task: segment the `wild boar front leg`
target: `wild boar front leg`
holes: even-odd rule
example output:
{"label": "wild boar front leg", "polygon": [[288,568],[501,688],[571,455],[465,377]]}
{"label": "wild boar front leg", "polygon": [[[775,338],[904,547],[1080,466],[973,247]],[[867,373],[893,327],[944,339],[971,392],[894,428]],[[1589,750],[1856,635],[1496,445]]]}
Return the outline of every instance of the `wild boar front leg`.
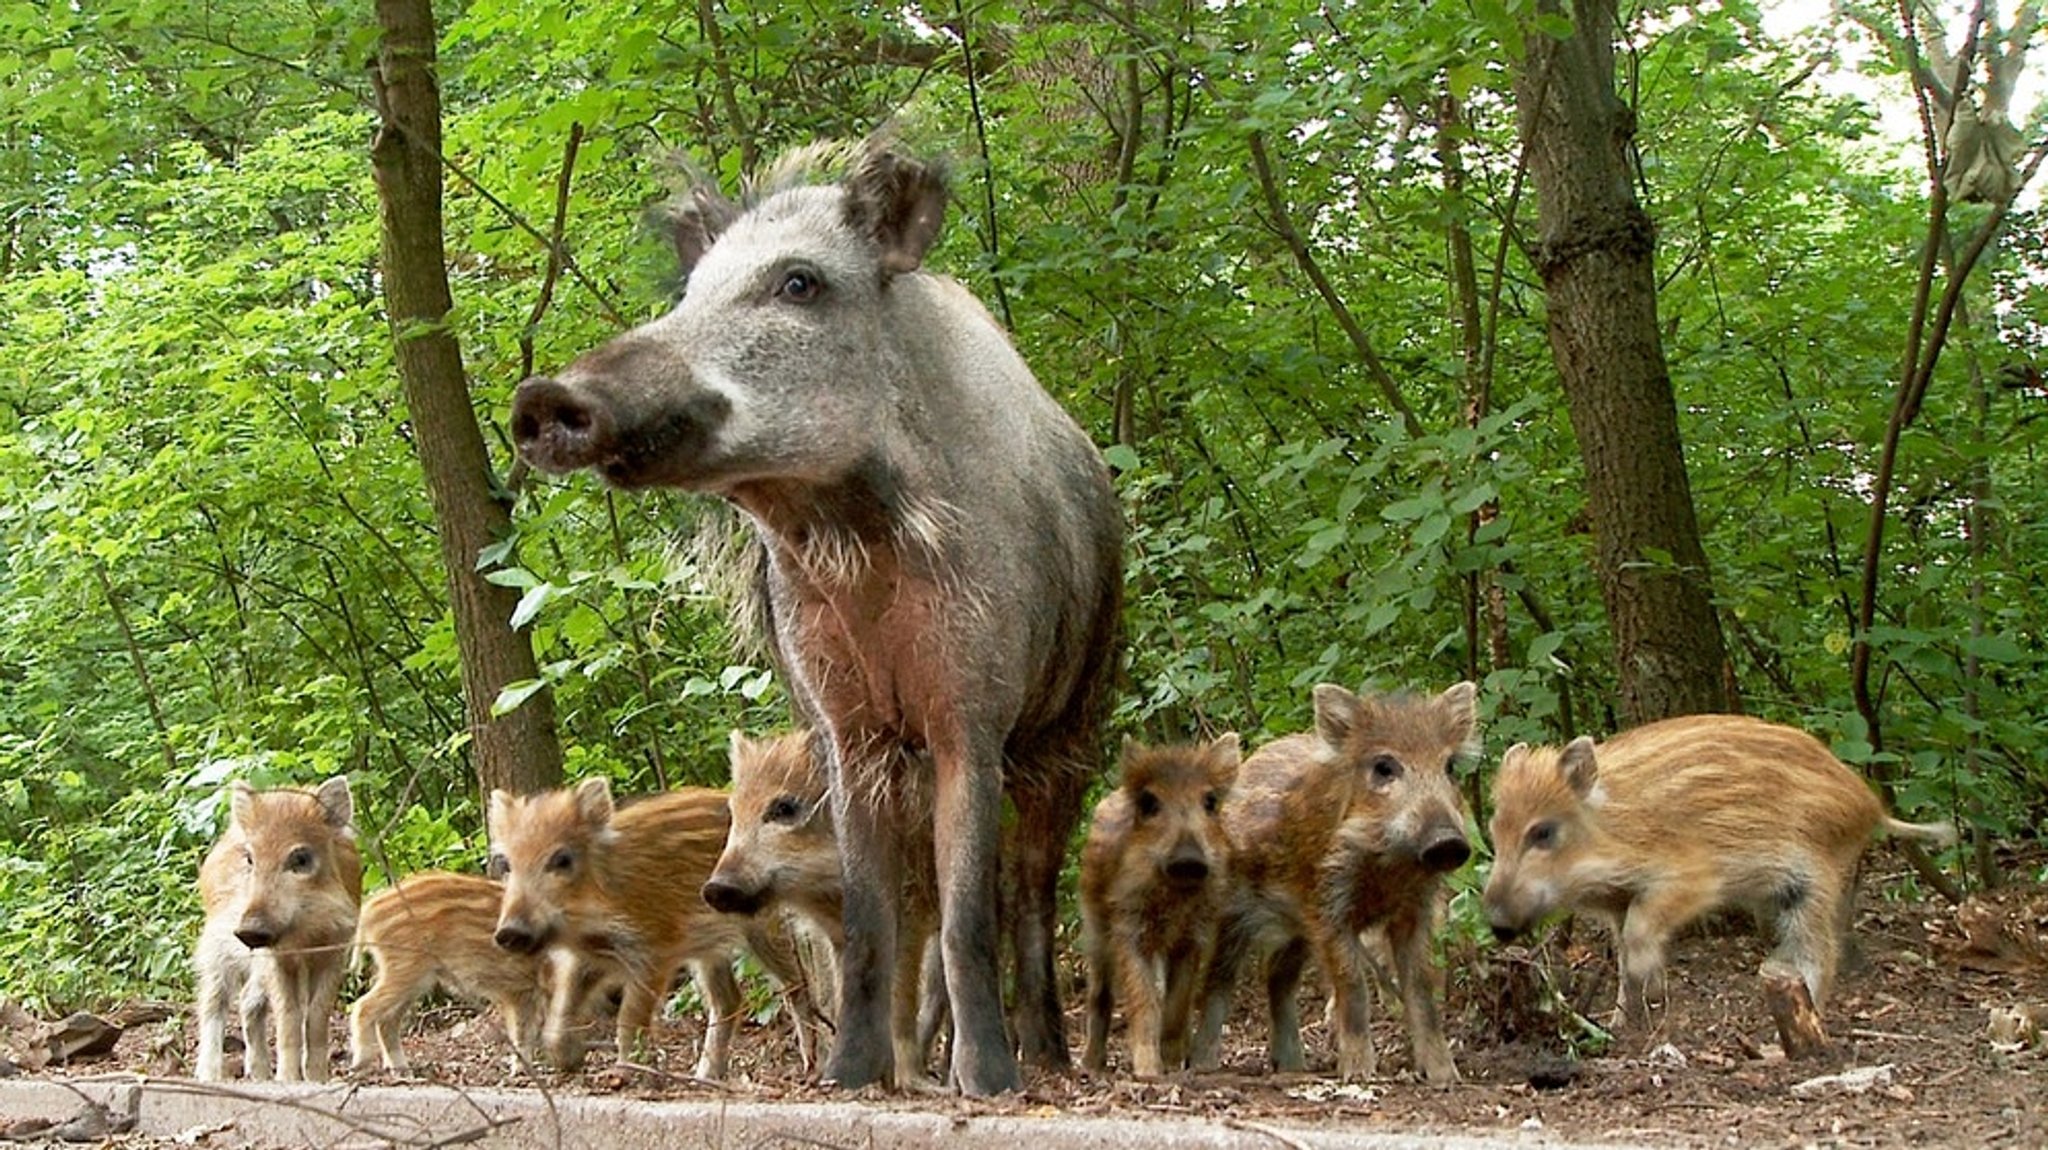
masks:
{"label": "wild boar front leg", "polygon": [[304,970],[302,980],[306,995],[302,1012],[304,1043],[302,1047],[303,1080],[324,1083],[330,1079],[332,1067],[332,1015],[344,969],[339,952],[329,949],[313,956]]}
{"label": "wild boar front leg", "polygon": [[1372,993],[1369,960],[1357,933],[1341,920],[1320,924],[1314,928],[1316,957],[1331,985],[1335,1010],[1334,1026],[1340,1078],[1346,1081],[1367,1081],[1376,1073],[1376,1056],[1370,1036]]}
{"label": "wild boar front leg", "polygon": [[1168,954],[1164,967],[1165,993],[1162,1012],[1160,1053],[1167,1072],[1177,1071],[1187,1064],[1190,1025],[1196,997],[1205,979],[1209,948],[1207,939],[1181,940]]}
{"label": "wild boar front leg", "polygon": [[839,956],[838,1028],[826,1069],[825,1080],[850,1089],[883,1081],[894,1067],[890,1023],[897,947],[901,812],[893,802],[893,780],[886,774],[903,764],[864,757],[858,746],[842,743],[834,749],[830,795],[839,838],[843,883],[843,942]]}
{"label": "wild boar front leg", "polygon": [[732,1035],[741,1006],[741,994],[729,960],[715,957],[692,963],[692,972],[706,1011],[706,1035],[703,1049],[694,1071],[695,1077],[721,1081],[727,1074]]}
{"label": "wild boar front leg", "polygon": [[238,980],[227,959],[207,952],[218,948],[208,939],[202,939],[196,1008],[198,1029],[195,1074],[201,1081],[217,1081],[223,1078],[228,1014],[238,996]]}
{"label": "wild boar front leg", "polygon": [[274,1009],[270,999],[269,986],[274,980],[268,968],[275,960],[271,957],[256,955],[251,958],[250,970],[241,987],[239,1008],[245,1048],[244,1061],[244,1076],[253,1080],[266,1080],[273,1076],[273,1049],[272,1018]]}
{"label": "wild boar front leg", "polygon": [[1131,1052],[1133,1074],[1141,1078],[1157,1078],[1164,1072],[1162,1053],[1162,996],[1155,964],[1143,951],[1134,930],[1120,933],[1115,940],[1117,980],[1125,1009],[1127,1037]]}
{"label": "wild boar front leg", "polygon": [[1191,1068],[1201,1071],[1216,1070],[1220,1065],[1221,1032],[1228,1016],[1237,979],[1250,955],[1251,931],[1246,916],[1234,908],[1229,908],[1218,925],[1216,943],[1204,977],[1201,991],[1202,1009],[1196,1024],[1189,1055]]}
{"label": "wild boar front leg", "polygon": [[1301,1033],[1298,993],[1310,950],[1307,940],[1296,937],[1282,944],[1267,961],[1266,975],[1269,1023],[1269,1059],[1275,1070],[1290,1072],[1305,1070],[1305,1054]]}
{"label": "wild boar front leg", "polygon": [[934,742],[936,862],[940,894],[940,928],[949,1000],[954,1022],[952,1065],[954,1083],[966,1095],[986,1096],[1019,1088],[1021,1080],[1004,1021],[998,974],[996,905],[1002,780],[1000,747],[975,745],[990,740],[969,738]]}
{"label": "wild boar front leg", "polygon": [[1108,1036],[1111,1026],[1115,995],[1115,980],[1119,977],[1109,923],[1085,923],[1084,934],[1085,961],[1087,973],[1086,1006],[1086,1030],[1083,1066],[1097,1072],[1106,1069]]}
{"label": "wild boar front leg", "polygon": [[1387,928],[1398,987],[1417,1068],[1428,1082],[1441,1085],[1456,1083],[1459,1078],[1435,1002],[1433,968],[1431,956],[1431,916],[1426,914],[1397,917]]}
{"label": "wild boar front leg", "polygon": [[1623,913],[1618,935],[1621,980],[1620,1011],[1624,1023],[1644,1034],[1650,1033],[1652,1005],[1660,1005],[1664,997],[1664,970],[1668,940],[1675,929],[1706,910],[1707,898],[1686,889],[1684,884],[1672,884],[1641,891]]}

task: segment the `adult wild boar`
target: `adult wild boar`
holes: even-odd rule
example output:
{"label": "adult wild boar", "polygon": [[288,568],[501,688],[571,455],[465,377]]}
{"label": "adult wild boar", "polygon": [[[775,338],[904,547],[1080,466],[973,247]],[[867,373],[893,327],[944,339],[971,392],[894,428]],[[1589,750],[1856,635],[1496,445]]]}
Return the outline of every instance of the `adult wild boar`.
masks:
{"label": "adult wild boar", "polygon": [[[984,1095],[1020,1084],[1002,1013],[996,916],[1001,808],[1006,771],[1018,818],[1013,848],[1018,1045],[1027,1058],[1060,1065],[1067,1057],[1053,972],[1054,893],[1061,861],[1101,754],[1097,743],[1118,632],[1122,522],[1106,469],[1090,439],[1038,384],[997,323],[958,282],[920,269],[948,200],[942,172],[882,141],[855,148],[811,148],[776,166],[739,205],[700,185],[673,211],[674,241],[688,274],[687,296],[668,314],[582,355],[556,377],[525,380],[513,400],[512,431],[522,457],[545,471],[591,468],[620,488],[675,487],[721,496],[745,513],[765,551],[760,576],[770,638],[802,716],[826,733],[846,890],[840,1026],[827,1076],[848,1088],[881,1080],[892,1066],[889,1026],[900,851],[910,819],[930,820],[939,887],[943,960],[954,1022],[952,1075],[962,1091]],[[845,168],[837,182],[815,182],[834,163]]]}

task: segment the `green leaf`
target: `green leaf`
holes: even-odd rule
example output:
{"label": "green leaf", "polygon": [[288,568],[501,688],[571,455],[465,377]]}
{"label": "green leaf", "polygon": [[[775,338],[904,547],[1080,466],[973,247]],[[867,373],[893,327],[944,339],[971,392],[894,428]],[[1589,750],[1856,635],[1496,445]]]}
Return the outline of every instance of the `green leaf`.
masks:
{"label": "green leaf", "polygon": [[491,718],[499,718],[515,710],[536,693],[548,685],[545,679],[530,679],[507,684],[500,691],[491,708]]}
{"label": "green leaf", "polygon": [[544,606],[560,592],[560,588],[550,583],[542,582],[531,587],[523,594],[510,619],[509,625],[515,631],[524,629],[537,616]]}

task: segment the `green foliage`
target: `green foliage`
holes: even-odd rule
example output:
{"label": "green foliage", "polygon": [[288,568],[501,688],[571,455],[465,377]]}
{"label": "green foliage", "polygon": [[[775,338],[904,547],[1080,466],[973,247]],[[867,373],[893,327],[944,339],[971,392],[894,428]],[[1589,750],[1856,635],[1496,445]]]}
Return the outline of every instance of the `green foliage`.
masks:
{"label": "green foliage", "polygon": [[[1612,660],[1572,432],[1553,383],[1540,283],[1523,252],[1535,221],[1517,169],[1511,85],[1528,5],[1137,7],[1112,22],[1026,5],[832,11],[740,0],[707,10],[612,0],[582,7],[476,0],[441,12],[449,261],[476,410],[502,476],[511,468],[500,427],[512,387],[666,305],[664,245],[638,222],[671,180],[674,150],[727,183],[786,145],[891,125],[956,160],[955,213],[932,260],[990,302],[1044,382],[1106,446],[1128,517],[1126,661],[1116,727],[1155,740],[1237,729],[1251,742],[1303,727],[1316,681],[1436,688],[1476,677],[1489,748],[1611,729]],[[355,784],[372,884],[422,866],[470,869],[483,852],[452,626],[377,280],[378,212],[364,147],[376,124],[361,65],[377,39],[365,9],[123,0],[74,8],[0,1],[0,548],[0,993],[56,1009],[134,993],[180,995],[198,911],[190,888],[228,777],[306,784],[345,771]],[[1873,643],[1884,724],[1865,730],[1846,674],[1870,480],[1889,411],[1926,209],[1915,166],[1877,139],[1871,110],[1806,83],[1829,38],[1770,39],[1741,5],[1631,29],[1626,97],[1637,110],[1643,199],[1659,226],[1660,316],[1736,677],[1750,711],[1811,726],[1919,818],[1951,813],[1988,836],[2034,834],[2045,812],[2042,581],[2043,230],[2037,213],[2013,218],[1902,452]],[[543,677],[506,693],[553,687],[572,777],[605,773],[626,789],[722,780],[726,731],[787,722],[780,685],[728,623],[728,517],[700,500],[524,477],[511,534],[475,558],[491,579],[516,588]],[[1417,421],[1410,429],[1281,236],[1248,151],[1255,130],[1271,152],[1278,199]],[[1478,397],[1449,252],[1459,229],[1471,238],[1488,388]],[[570,132],[581,136],[559,224],[568,265],[536,316]],[[1445,186],[1453,146],[1467,182]]]}

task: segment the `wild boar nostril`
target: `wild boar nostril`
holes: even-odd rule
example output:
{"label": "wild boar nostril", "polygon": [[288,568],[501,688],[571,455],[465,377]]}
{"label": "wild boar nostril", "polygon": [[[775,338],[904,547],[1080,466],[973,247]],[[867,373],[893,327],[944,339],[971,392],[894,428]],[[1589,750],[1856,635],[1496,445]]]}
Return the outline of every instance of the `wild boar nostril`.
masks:
{"label": "wild boar nostril", "polygon": [[243,929],[235,932],[235,937],[245,946],[251,949],[263,949],[272,946],[276,940],[275,932],[258,929]]}
{"label": "wild boar nostril", "polygon": [[530,932],[510,927],[501,927],[493,935],[493,942],[502,949],[517,954],[531,953],[535,946],[536,940]]}
{"label": "wild boar nostril", "polygon": [[1503,943],[1513,941],[1521,933],[1519,929],[1509,925],[1494,922],[1492,926],[1492,932],[1496,940]]}
{"label": "wild boar nostril", "polygon": [[604,448],[602,441],[609,438],[607,416],[595,400],[552,378],[534,377],[522,382],[515,392],[510,422],[514,442],[523,457],[534,465],[549,470],[568,470],[589,464]]}
{"label": "wild boar nostril", "polygon": [[759,910],[764,900],[759,892],[750,892],[728,882],[710,881],[704,884],[701,893],[704,900],[712,909],[728,914],[751,915]]}
{"label": "wild boar nostril", "polygon": [[1209,872],[1209,866],[1205,860],[1197,857],[1184,857],[1170,860],[1165,867],[1166,874],[1170,879],[1178,881],[1199,881],[1206,878]]}
{"label": "wild boar nostril", "polygon": [[1422,862],[1427,869],[1440,872],[1454,871],[1463,865],[1471,855],[1470,845],[1461,838],[1448,838],[1432,844],[1423,851]]}

